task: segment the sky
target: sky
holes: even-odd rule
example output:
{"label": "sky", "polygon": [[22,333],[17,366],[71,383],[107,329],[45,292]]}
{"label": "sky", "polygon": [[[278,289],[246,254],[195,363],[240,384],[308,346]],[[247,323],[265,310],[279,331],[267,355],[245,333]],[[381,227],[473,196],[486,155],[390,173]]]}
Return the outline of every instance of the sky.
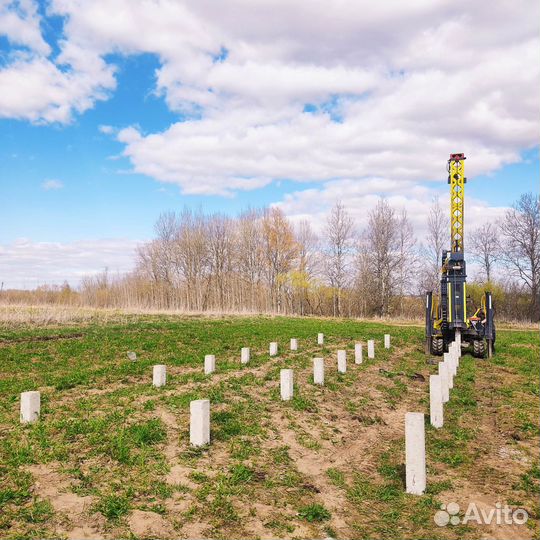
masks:
{"label": "sky", "polygon": [[499,218],[521,193],[539,189],[540,64],[539,3],[532,0],[481,0],[339,1],[331,8],[322,0],[199,1],[129,0],[53,0],[46,2],[0,0],[0,281],[7,287],[25,288],[68,281],[75,286],[83,276],[107,269],[112,273],[132,270],[136,246],[150,239],[159,213],[188,207],[233,215],[248,207],[279,206],[293,222],[308,218],[316,231],[321,231],[330,207],[341,199],[361,230],[378,197],[385,197],[398,210],[405,207],[421,241],[431,200],[436,196],[447,205],[446,161],[450,152],[466,153],[466,231]]}

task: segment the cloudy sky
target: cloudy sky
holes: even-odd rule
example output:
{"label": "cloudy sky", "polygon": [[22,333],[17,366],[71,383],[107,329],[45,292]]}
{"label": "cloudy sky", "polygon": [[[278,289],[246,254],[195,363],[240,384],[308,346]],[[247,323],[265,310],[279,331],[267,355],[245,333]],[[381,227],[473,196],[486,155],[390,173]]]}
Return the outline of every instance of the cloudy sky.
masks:
{"label": "cloudy sky", "polygon": [[371,206],[383,195],[397,208],[406,207],[421,238],[431,197],[447,197],[445,167],[449,152],[466,152],[467,190],[466,228],[497,217],[524,191],[538,191],[538,140],[540,121],[540,6],[537,0],[387,0],[376,2],[365,0],[233,0],[229,1],[103,0],[53,0],[46,2],[0,0],[0,280],[9,288],[71,280],[107,267],[114,272],[130,269],[135,245],[151,237],[153,224],[161,211],[190,207],[235,214],[244,207],[277,204],[294,220],[309,218],[318,229],[332,203],[342,199],[361,227]]}

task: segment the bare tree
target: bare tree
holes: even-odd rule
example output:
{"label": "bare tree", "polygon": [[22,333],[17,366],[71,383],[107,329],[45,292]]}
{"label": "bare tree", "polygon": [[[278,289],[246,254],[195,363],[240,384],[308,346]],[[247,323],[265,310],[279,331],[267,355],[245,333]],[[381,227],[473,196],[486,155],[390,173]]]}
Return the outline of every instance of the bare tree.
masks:
{"label": "bare tree", "polygon": [[200,310],[205,308],[205,296],[204,283],[207,283],[209,267],[208,230],[207,222],[204,215],[200,212],[196,213],[186,207],[180,215],[178,233],[175,242],[175,259],[186,282],[186,291],[188,308],[192,310]]}
{"label": "bare tree", "polygon": [[219,308],[223,311],[225,307],[226,279],[231,269],[233,249],[232,244],[232,224],[230,218],[219,214],[214,214],[208,221],[208,229],[209,271],[217,290]]}
{"label": "bare tree", "polygon": [[156,238],[149,243],[139,246],[137,250],[136,272],[139,277],[144,277],[150,280],[154,301],[165,307],[171,307],[175,288],[178,284],[179,270],[176,258],[177,251],[176,246],[177,237],[179,232],[179,225],[175,212],[167,212],[160,215],[154,227]]}
{"label": "bare tree", "polygon": [[316,257],[317,237],[310,224],[307,220],[302,220],[295,229],[295,236],[298,250],[295,277],[294,281],[295,289],[298,289],[299,295],[298,303],[301,316],[306,313],[306,304],[309,304],[308,290],[312,279],[316,271],[317,260]]}
{"label": "bare tree", "polygon": [[449,231],[450,227],[449,218],[440,205],[439,198],[435,197],[432,202],[429,212],[427,226],[426,244],[423,249],[425,261],[425,266],[421,282],[421,284],[426,291],[438,291],[440,287],[439,277],[440,273],[440,263],[443,249],[449,247],[450,235]]}
{"label": "bare tree", "polygon": [[155,283],[164,282],[168,282],[169,269],[166,263],[165,252],[162,244],[157,238],[147,243],[137,247],[136,255],[137,253],[136,266],[136,272],[140,275],[150,280]]}
{"label": "bare tree", "polygon": [[180,225],[175,212],[164,212],[159,216],[154,227],[157,239],[152,251],[155,265],[159,268],[160,279],[170,288],[178,277],[179,268],[175,257],[177,253],[175,246],[180,229]]}
{"label": "bare tree", "polygon": [[178,232],[179,224],[175,213],[170,211],[168,212],[164,212],[160,214],[154,226],[154,231],[158,239],[164,242],[173,242]]}
{"label": "bare tree", "polygon": [[367,246],[368,267],[373,277],[376,299],[375,305],[377,314],[381,316],[387,315],[389,311],[390,300],[398,283],[400,255],[398,224],[394,211],[386,200],[381,199],[370,213],[367,229],[364,233]]}
{"label": "bare tree", "polygon": [[487,282],[491,282],[493,275],[493,266],[498,257],[500,248],[499,244],[498,231],[496,225],[488,222],[484,224],[480,227],[472,231],[469,235],[470,252],[472,256],[481,266],[482,275]]}
{"label": "bare tree", "polygon": [[506,214],[499,224],[502,240],[501,256],[508,269],[523,283],[531,295],[530,308],[529,314],[531,318],[537,320],[539,316],[539,304],[538,295],[540,287],[540,198],[532,193],[523,194],[520,198]]}
{"label": "bare tree", "polygon": [[298,262],[298,269],[310,278],[316,274],[318,270],[317,259],[317,245],[318,239],[308,220],[301,220],[295,229],[295,236],[298,248],[297,258]]}
{"label": "bare tree", "polygon": [[243,282],[247,283],[249,291],[249,302],[252,309],[256,307],[256,291],[263,276],[264,270],[263,236],[262,225],[262,212],[257,210],[247,210],[241,214],[238,220],[236,231],[236,250],[239,273]]}
{"label": "bare tree", "polygon": [[397,219],[397,234],[398,256],[397,269],[396,267],[397,290],[400,300],[401,313],[403,316],[403,302],[405,294],[410,293],[413,285],[416,280],[418,261],[416,246],[417,242],[412,224],[408,218],[407,211],[403,208]]}
{"label": "bare tree", "polygon": [[267,264],[267,274],[273,308],[280,312],[283,310],[282,294],[286,276],[290,269],[297,253],[297,246],[292,227],[281,209],[273,207],[266,211],[263,217],[263,238],[265,253]]}
{"label": "bare tree", "polygon": [[356,269],[354,285],[356,310],[359,316],[366,317],[376,312],[377,286],[372,268],[372,261],[370,253],[370,243],[365,232],[360,237],[356,247],[357,249],[355,260],[355,265]]}
{"label": "bare tree", "polygon": [[326,276],[330,284],[334,291],[333,302],[333,314],[340,317],[341,311],[341,301],[342,291],[347,281],[347,268],[349,264],[349,258],[352,248],[353,230],[354,222],[340,201],[338,201],[332,209],[328,218],[325,230],[326,250],[326,256],[324,268]]}

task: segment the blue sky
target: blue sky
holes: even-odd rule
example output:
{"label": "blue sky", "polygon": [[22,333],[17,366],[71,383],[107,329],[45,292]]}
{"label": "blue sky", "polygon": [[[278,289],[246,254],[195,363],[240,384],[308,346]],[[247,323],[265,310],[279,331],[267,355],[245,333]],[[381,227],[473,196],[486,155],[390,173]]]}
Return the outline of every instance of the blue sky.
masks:
{"label": "blue sky", "polygon": [[[277,181],[254,192],[241,192],[232,197],[183,195],[179,186],[160,183],[150,177],[132,172],[129,160],[121,156],[123,146],[98,130],[100,125],[128,126],[136,124],[145,132],[164,130],[173,122],[182,121],[184,115],[171,112],[167,107],[164,98],[154,94],[154,71],[160,66],[154,55],[144,54],[126,57],[114,55],[110,58],[118,67],[118,87],[109,100],[97,103],[95,108],[77,117],[68,125],[38,125],[25,121],[0,119],[0,172],[6,200],[10,202],[0,216],[0,242],[10,242],[23,236],[38,241],[72,241],[81,238],[106,237],[151,238],[154,223],[161,212],[182,209],[185,205],[208,212],[223,212],[233,215],[249,207],[265,206],[281,199],[283,195],[296,187],[292,181]],[[63,183],[62,189],[44,190],[42,184],[49,179],[55,179]]]}
{"label": "blue sky", "polygon": [[[9,2],[0,9],[0,82],[5,96],[0,96],[0,180],[2,191],[0,227],[0,279],[17,286],[68,279],[75,282],[87,271],[91,273],[107,265],[122,272],[131,266],[134,243],[151,238],[153,225],[160,212],[190,207],[235,214],[245,208],[278,204],[293,221],[308,218],[319,231],[330,206],[341,198],[361,226],[374,197],[385,196],[397,207],[407,208],[421,238],[428,204],[434,194],[446,197],[445,160],[448,153],[462,150],[469,156],[467,193],[471,226],[496,218],[524,191],[538,191],[538,85],[538,67],[529,64],[538,40],[526,21],[516,18],[507,20],[517,36],[494,41],[488,25],[478,28],[478,21],[504,16],[502,3],[490,11],[472,10],[467,24],[490,35],[491,44],[463,41],[463,59],[474,53],[475,60],[461,64],[451,79],[439,55],[417,51],[426,34],[438,28],[440,54],[452,48],[443,2],[423,14],[417,33],[394,28],[394,18],[374,13],[380,25],[380,44],[361,41],[360,29],[371,27],[370,14],[353,2],[345,7],[350,17],[331,19],[316,42],[310,25],[324,20],[324,11],[315,9],[310,22],[287,10],[281,36],[275,36],[271,21],[260,20],[248,2],[243,7],[244,24],[191,5],[160,5],[150,14],[142,2],[130,2],[130,20],[102,19],[116,9],[127,9],[123,1],[84,5],[74,0],[60,4]],[[73,262],[80,249],[87,268],[71,262],[62,269],[62,248]],[[509,69],[503,80],[492,66],[493,55],[500,56],[500,69]],[[405,20],[420,15],[400,5]],[[39,261],[29,256],[37,251],[43,254]],[[123,253],[110,257],[114,245]],[[247,23],[260,27],[246,33]],[[508,83],[515,71],[515,86]],[[60,251],[48,249],[54,243]]]}

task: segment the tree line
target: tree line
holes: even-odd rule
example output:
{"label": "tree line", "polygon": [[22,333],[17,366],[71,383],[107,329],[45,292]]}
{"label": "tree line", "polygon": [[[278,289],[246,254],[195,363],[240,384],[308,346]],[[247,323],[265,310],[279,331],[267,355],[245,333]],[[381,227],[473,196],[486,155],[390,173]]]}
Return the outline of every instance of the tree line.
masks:
{"label": "tree line", "polygon": [[[366,228],[360,231],[341,201],[333,206],[321,232],[317,235],[307,220],[294,225],[279,208],[249,209],[234,218],[220,213],[208,214],[186,208],[180,212],[164,212],[156,222],[154,239],[138,247],[134,271],[122,276],[111,276],[107,273],[84,278],[77,292],[68,287],[42,288],[42,294],[88,305],[193,311],[247,312],[331,316],[423,318],[424,291],[439,289],[441,251],[450,245],[449,215],[435,198],[430,206],[425,237],[419,242],[406,210],[396,210],[383,198],[369,212]],[[498,318],[512,320],[539,320],[540,240],[540,209],[538,196],[528,192],[521,196],[498,222],[486,221],[481,227],[466,233],[465,251],[469,266],[474,261],[478,270],[474,279],[468,278],[469,302],[478,306],[483,289],[492,290]]]}

